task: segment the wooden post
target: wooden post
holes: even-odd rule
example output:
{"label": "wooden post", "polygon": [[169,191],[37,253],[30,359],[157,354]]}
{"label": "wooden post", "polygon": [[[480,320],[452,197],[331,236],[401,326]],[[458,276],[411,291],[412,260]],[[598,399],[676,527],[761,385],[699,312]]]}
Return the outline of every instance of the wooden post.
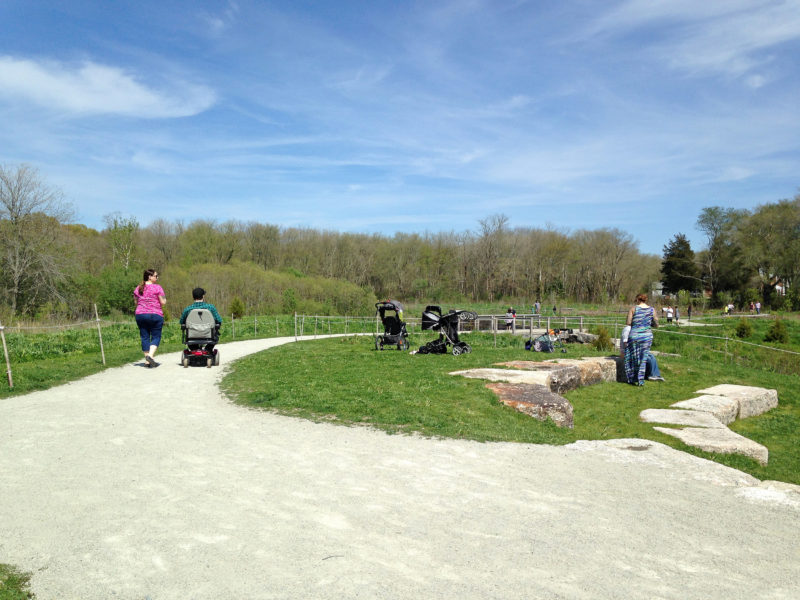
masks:
{"label": "wooden post", "polygon": [[103,365],[106,366],[106,358],[105,358],[100,321],[98,314],[96,303],[93,305],[96,319],[98,333],[101,353]]}
{"label": "wooden post", "polygon": [[231,321],[232,335],[232,339],[235,340],[235,319],[234,315],[231,315]]}
{"label": "wooden post", "polygon": [[348,317],[349,316],[345,315],[345,328],[344,330],[345,336],[348,332]]}
{"label": "wooden post", "polygon": [[7,377],[8,383],[10,388],[13,388],[13,381],[10,363],[4,332],[5,327],[0,324],[0,337],[2,340],[2,344],[7,370]]}
{"label": "wooden post", "polygon": [[296,342],[298,338],[297,333],[297,314],[295,310],[294,315],[294,334],[295,340]]}
{"label": "wooden post", "polygon": [[583,315],[580,316],[579,332],[583,332]]}
{"label": "wooden post", "polygon": [[316,340],[317,336],[317,332],[318,318],[319,317],[315,316],[314,327],[314,337]]}
{"label": "wooden post", "polygon": [[254,336],[258,337],[257,336],[257,316],[254,316]]}

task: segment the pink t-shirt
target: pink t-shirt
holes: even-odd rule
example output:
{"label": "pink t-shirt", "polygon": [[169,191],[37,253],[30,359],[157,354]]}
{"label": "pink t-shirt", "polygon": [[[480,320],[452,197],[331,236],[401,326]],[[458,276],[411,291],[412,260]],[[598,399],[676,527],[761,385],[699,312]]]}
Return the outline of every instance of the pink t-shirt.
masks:
{"label": "pink t-shirt", "polygon": [[143,294],[140,295],[138,286],[134,289],[134,293],[137,303],[135,314],[155,314],[163,316],[163,312],[161,304],[159,300],[159,296],[165,296],[163,288],[157,284],[145,284]]}

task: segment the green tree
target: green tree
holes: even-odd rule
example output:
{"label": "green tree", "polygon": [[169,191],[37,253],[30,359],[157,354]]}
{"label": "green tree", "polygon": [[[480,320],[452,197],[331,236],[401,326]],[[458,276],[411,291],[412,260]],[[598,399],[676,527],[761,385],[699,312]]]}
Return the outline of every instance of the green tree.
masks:
{"label": "green tree", "polygon": [[662,277],[661,281],[666,292],[674,294],[681,290],[696,291],[700,286],[701,282],[699,269],[695,260],[695,255],[688,240],[684,234],[678,233],[663,249],[663,259],[661,269]]}
{"label": "green tree", "polygon": [[136,246],[137,233],[139,232],[139,222],[134,216],[124,217],[118,212],[108,214],[104,218],[106,228],[105,232],[112,252],[112,264],[119,263],[126,273],[131,268]]}

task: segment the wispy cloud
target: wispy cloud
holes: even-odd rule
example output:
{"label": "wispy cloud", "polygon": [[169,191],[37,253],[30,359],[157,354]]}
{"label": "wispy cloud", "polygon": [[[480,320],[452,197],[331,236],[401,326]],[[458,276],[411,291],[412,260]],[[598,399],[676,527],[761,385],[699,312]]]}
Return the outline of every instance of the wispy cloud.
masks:
{"label": "wispy cloud", "polygon": [[141,82],[133,75],[119,68],[87,61],[77,66],[51,61],[38,61],[5,56],[0,58],[0,98],[30,102],[47,109],[78,114],[111,114],[147,118],[183,117],[198,114],[214,104],[215,96],[213,91],[203,86],[181,82],[172,82],[168,89],[156,89]]}
{"label": "wispy cloud", "polygon": [[771,62],[770,50],[784,43],[800,40],[800,6],[797,1],[776,2],[764,0],[728,0],[724,2],[697,2],[693,0],[628,0],[596,21],[589,29],[591,35],[620,35],[637,31],[646,35],[657,27],[659,33],[644,42],[661,60],[673,68],[693,74],[717,73],[742,78],[747,85],[758,88],[768,80],[763,74],[753,72]]}

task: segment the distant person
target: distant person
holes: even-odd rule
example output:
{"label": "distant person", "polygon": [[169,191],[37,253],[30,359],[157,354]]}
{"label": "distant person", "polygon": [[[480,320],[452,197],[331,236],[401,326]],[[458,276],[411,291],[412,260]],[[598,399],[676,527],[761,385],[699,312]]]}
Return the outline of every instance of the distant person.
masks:
{"label": "distant person", "polygon": [[160,344],[164,320],[163,307],[166,303],[165,293],[162,287],[157,283],[159,276],[157,271],[153,269],[148,269],[143,272],[143,282],[133,290],[133,294],[136,301],[135,318],[140,334],[142,350],[148,369],[159,365],[153,359]]}
{"label": "distant person", "polygon": [[634,385],[643,386],[646,372],[646,356],[651,347],[653,338],[652,327],[658,327],[658,321],[653,308],[647,304],[647,294],[638,294],[635,300],[636,304],[629,310],[625,325],[630,325],[631,329],[625,351],[625,369],[627,382]]}
{"label": "distant person", "polygon": [[505,316],[505,320],[506,330],[514,330],[515,320],[515,311],[513,307],[509,307],[507,311]]}
{"label": "distant person", "polygon": [[675,323],[678,324],[679,318],[679,307],[676,305],[674,309],[674,315]]}
{"label": "distant person", "polygon": [[687,308],[687,320],[690,320],[692,315],[692,306],[690,303]]}
{"label": "distant person", "polygon": [[[193,290],[192,294],[194,302],[186,307],[183,311],[180,320],[181,325],[185,324],[188,314],[195,309],[204,309],[210,312],[217,326],[222,325],[222,320],[216,308],[213,304],[205,302],[205,289],[198,287]],[[216,343],[208,343],[205,347],[206,352],[212,352]],[[190,350],[197,350],[201,346],[198,344],[186,344]]]}
{"label": "distant person", "polygon": [[755,306],[757,316],[758,315],[760,315],[761,308],[761,304],[760,301],[756,301]]}
{"label": "distant person", "polygon": [[673,320],[673,316],[674,314],[673,309],[671,306],[667,306],[666,309],[666,320],[668,324],[671,324]]}
{"label": "distant person", "polygon": [[541,304],[539,300],[537,300],[534,304],[534,314],[539,315],[541,311]]}
{"label": "distant person", "polygon": [[557,313],[557,307],[555,304],[552,308],[552,311],[555,316]]}
{"label": "distant person", "polygon": [[750,301],[749,306],[750,315],[755,313],[755,305],[753,301]]}

